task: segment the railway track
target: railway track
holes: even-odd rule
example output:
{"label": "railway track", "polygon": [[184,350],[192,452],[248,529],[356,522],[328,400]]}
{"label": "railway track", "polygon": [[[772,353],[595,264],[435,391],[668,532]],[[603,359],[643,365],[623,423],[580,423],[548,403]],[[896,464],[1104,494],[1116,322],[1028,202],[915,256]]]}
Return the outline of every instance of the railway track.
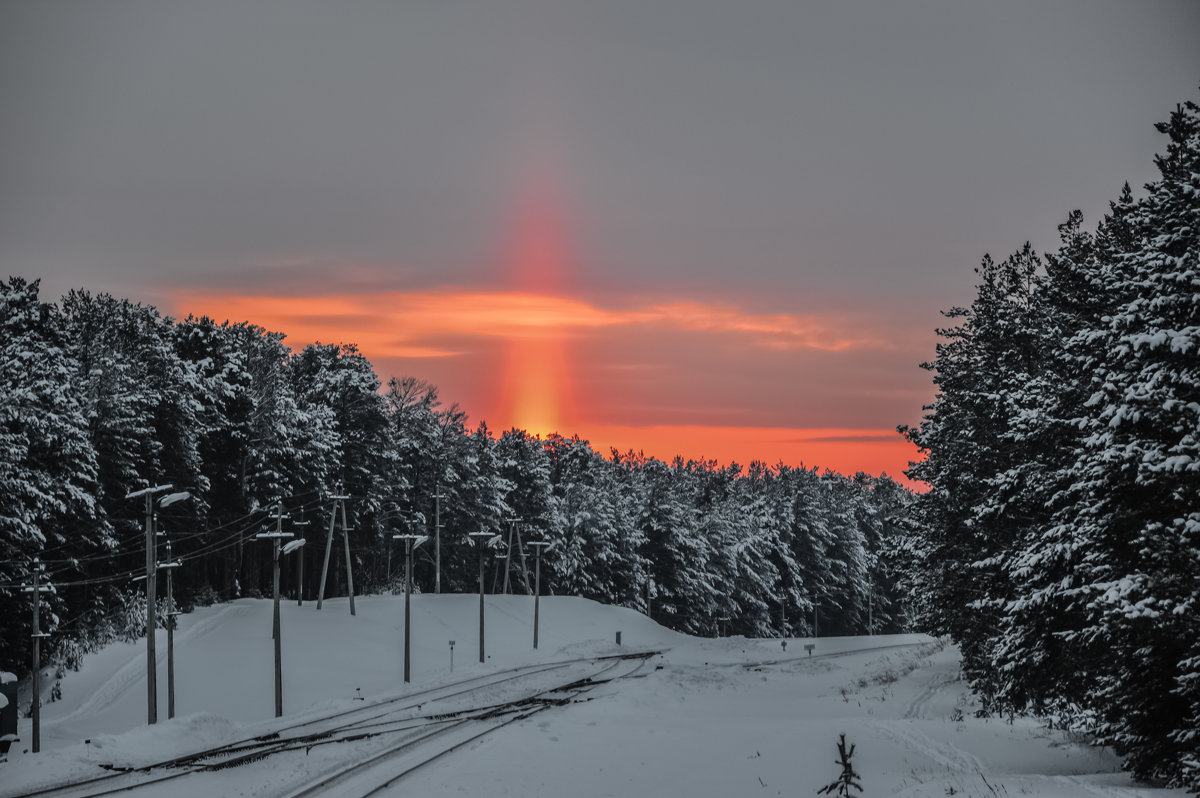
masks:
{"label": "railway track", "polygon": [[760,669],[764,667],[801,663],[813,660],[837,658],[889,650],[927,646],[933,645],[928,640],[919,642],[899,643],[833,652],[809,655],[803,655],[767,660],[739,663],[737,665],[747,670]]}
{"label": "railway track", "polygon": [[[390,745],[367,758],[353,763],[313,781],[282,793],[279,798],[307,798],[332,792],[340,796],[359,796],[363,798],[377,795],[407,776],[485,736],[551,708],[568,704],[599,685],[634,676],[642,669],[652,654],[643,656],[625,657],[606,664],[590,676],[572,683],[549,688],[527,698],[495,709],[479,719],[481,724],[464,719],[442,729],[428,731],[417,738]],[[630,668],[629,659],[636,660]]]}
{"label": "railway track", "polygon": [[[267,733],[150,764],[131,767],[104,766],[108,772],[89,778],[41,786],[33,790],[15,793],[0,792],[0,798],[32,798],[42,796],[61,798],[96,798],[100,796],[153,790],[154,795],[171,788],[164,784],[190,775],[247,765],[278,754],[301,750],[308,752],[338,743],[387,740],[382,753],[370,760],[388,759],[442,737],[452,742],[451,751],[471,740],[453,742],[469,728],[472,740],[536,712],[571,701],[571,697],[612,679],[601,677],[631,660],[636,662],[635,672],[658,650],[602,657],[580,658],[512,668],[300,720]],[[552,687],[544,687],[546,675],[558,676]],[[521,687],[523,682],[537,681],[538,686]],[[439,750],[434,759],[449,752]],[[367,766],[360,762],[355,771]]]}

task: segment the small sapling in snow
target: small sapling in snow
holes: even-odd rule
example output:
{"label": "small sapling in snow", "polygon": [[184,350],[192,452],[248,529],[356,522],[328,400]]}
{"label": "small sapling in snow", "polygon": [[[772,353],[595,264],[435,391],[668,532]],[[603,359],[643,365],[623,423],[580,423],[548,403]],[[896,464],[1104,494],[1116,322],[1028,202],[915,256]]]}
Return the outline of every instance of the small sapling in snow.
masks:
{"label": "small sapling in snow", "polygon": [[835,795],[839,798],[851,798],[851,787],[861,793],[863,789],[858,780],[862,777],[854,770],[851,760],[856,748],[853,744],[847,749],[844,734],[840,734],[837,747],[839,755],[837,763],[842,767],[842,771],[836,780],[818,791],[818,794],[826,794]]}

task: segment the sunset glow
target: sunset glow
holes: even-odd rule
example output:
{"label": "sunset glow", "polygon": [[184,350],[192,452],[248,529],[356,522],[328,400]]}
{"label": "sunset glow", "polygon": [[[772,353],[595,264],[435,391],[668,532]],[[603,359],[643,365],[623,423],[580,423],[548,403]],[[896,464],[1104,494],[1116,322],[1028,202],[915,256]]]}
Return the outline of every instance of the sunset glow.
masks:
{"label": "sunset glow", "polygon": [[[669,461],[677,456],[746,465],[752,461],[826,467],[845,473],[887,473],[898,479],[916,451],[893,430],[855,412],[858,406],[878,402],[878,366],[896,357],[897,336],[876,318],[834,311],[781,312],[777,303],[747,307],[734,295],[701,298],[683,291],[592,296],[571,288],[570,277],[580,271],[570,228],[573,218],[553,170],[542,164],[531,168],[502,225],[507,231],[495,259],[501,275],[489,287],[445,285],[413,290],[347,290],[316,293],[302,281],[284,281],[290,289],[261,294],[182,290],[173,295],[173,312],[255,323],[284,334],[295,349],[316,342],[354,342],[373,363],[384,382],[391,376],[413,375],[439,386],[444,403],[458,402],[474,424],[484,420],[496,435],[513,426],[538,435],[580,435],[601,452],[634,450]],[[377,282],[391,271],[350,264],[329,264],[329,269]],[[830,380],[809,377],[833,369],[845,372],[832,413],[813,411],[831,401]]]}
{"label": "sunset glow", "polygon": [[[728,349],[736,361],[748,362],[757,357],[786,359],[806,350],[821,358],[838,358],[857,351],[886,353],[891,346],[886,336],[830,315],[756,314],[737,307],[671,298],[644,299],[605,307],[580,298],[525,292],[444,291],[308,296],[265,296],[180,292],[173,297],[173,312],[255,323],[287,334],[287,342],[296,349],[313,342],[354,342],[374,364],[384,382],[392,375],[412,374],[438,384],[444,401],[459,401],[474,423],[485,420],[495,433],[514,426],[539,434],[580,435],[600,451],[633,449],[668,461],[676,455],[747,464],[752,460],[825,467],[844,472],[886,473],[898,479],[916,450],[891,429],[815,426],[805,417],[795,427],[731,425],[713,417],[710,423],[694,423],[696,414],[682,414],[645,387],[629,395],[622,378],[634,372],[650,376],[667,367],[632,363],[667,339],[666,363],[685,356],[705,361]],[[602,404],[615,392],[633,404],[619,416],[630,423],[613,424],[614,410]],[[590,389],[580,390],[580,376],[587,373]]]}
{"label": "sunset glow", "polygon": [[668,462],[677,455],[685,459],[714,460],[722,464],[736,462],[744,467],[755,460],[774,465],[781,462],[787,465],[826,468],[849,475],[860,471],[877,475],[885,473],[897,480],[908,484],[901,472],[909,460],[916,459],[917,451],[894,430],[833,429],[815,428],[806,429],[696,426],[653,426],[631,427],[598,425],[579,432],[580,437],[589,440],[594,448],[606,455],[610,449],[640,451]]}

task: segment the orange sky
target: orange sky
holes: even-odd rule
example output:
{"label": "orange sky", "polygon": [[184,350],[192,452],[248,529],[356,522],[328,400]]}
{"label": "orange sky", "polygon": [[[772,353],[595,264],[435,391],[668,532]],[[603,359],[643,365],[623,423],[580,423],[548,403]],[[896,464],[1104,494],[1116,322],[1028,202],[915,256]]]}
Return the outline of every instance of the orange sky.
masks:
{"label": "orange sky", "polygon": [[545,3],[536,10],[508,3],[371,3],[349,12],[332,3],[277,3],[272,13],[247,14],[237,3],[110,3],[7,3],[0,137],[0,263],[55,296],[78,287],[146,301],[177,317],[192,313],[264,325],[299,347],[314,340],[358,343],[381,377],[418,376],[498,432],[511,424],[584,435],[598,448],[642,446],[653,455],[775,460],[899,474],[912,454],[893,432],[897,424],[916,424],[937,390],[919,364],[934,357],[941,310],[970,302],[983,253],[1000,258],[1028,240],[1043,253],[1059,246],[1056,225],[1074,207],[1093,225],[1123,182],[1138,186],[1157,176],[1153,155],[1164,143],[1152,124],[1197,89],[1196,2],[1154,14],[1133,3],[1076,3],[1054,15],[997,3],[955,4],[923,15],[897,3],[853,4],[772,3],[771,13],[749,14],[737,3]]}
{"label": "orange sky", "polygon": [[354,342],[375,365],[380,379],[411,374],[439,386],[443,402],[458,401],[475,423],[483,419],[495,433],[514,426],[539,434],[581,435],[599,451],[635,449],[669,461],[675,456],[747,464],[753,460],[830,468],[843,473],[886,473],[898,479],[915,450],[893,430],[899,419],[877,408],[890,386],[881,364],[894,360],[910,365],[912,356],[899,351],[895,333],[880,319],[829,309],[818,312],[780,312],[775,303],[752,308],[739,296],[699,297],[682,288],[666,294],[594,297],[568,288],[577,258],[571,249],[570,212],[545,166],[533,168],[515,202],[494,261],[499,275],[492,286],[436,286],[419,290],[383,289],[390,281],[380,274],[379,289],[316,290],[298,280],[271,294],[178,290],[172,295],[173,312],[255,323],[286,334],[293,348],[313,342]]}
{"label": "orange sky", "polygon": [[[313,342],[355,342],[378,369],[381,379],[410,373],[440,386],[444,402],[459,401],[474,423],[484,419],[495,432],[515,426],[540,434],[555,432],[587,438],[598,451],[637,449],[666,460],[676,455],[745,464],[753,460],[832,468],[843,473],[887,473],[897,479],[915,451],[889,427],[721,423],[721,409],[710,415],[663,400],[652,384],[681,358],[713,359],[713,376],[719,379],[723,360],[747,361],[764,356],[782,362],[806,353],[831,358],[890,348],[885,335],[833,316],[749,312],[733,305],[647,297],[604,306],[581,298],[519,291],[465,291],[448,288],[438,291],[310,296],[244,296],[227,293],[180,291],[173,296],[174,312],[253,322],[286,333],[293,348]],[[663,362],[630,363],[664,341],[669,341]],[[702,407],[707,396],[698,396],[695,405]],[[633,378],[602,375],[633,373]]]}

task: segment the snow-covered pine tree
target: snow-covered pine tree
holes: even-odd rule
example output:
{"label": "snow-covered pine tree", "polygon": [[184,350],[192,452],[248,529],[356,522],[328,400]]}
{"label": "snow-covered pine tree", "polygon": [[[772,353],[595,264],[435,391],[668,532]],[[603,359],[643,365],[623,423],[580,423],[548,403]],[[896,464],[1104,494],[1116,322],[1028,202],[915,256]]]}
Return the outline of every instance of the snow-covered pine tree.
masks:
{"label": "snow-covered pine tree", "polygon": [[[28,669],[30,600],[15,585],[28,579],[34,557],[50,561],[50,573],[60,578],[80,573],[83,559],[103,554],[116,545],[110,527],[96,499],[98,465],[89,437],[85,412],[72,389],[72,378],[79,365],[69,356],[56,309],[38,299],[39,284],[14,277],[0,283],[0,486],[0,633],[5,644],[0,651],[0,669],[21,673]],[[43,629],[51,628],[54,609],[61,609],[67,593],[51,598],[51,611],[43,616]]]}
{"label": "snow-covered pine tree", "polygon": [[1086,435],[1080,459],[1076,530],[1087,546],[1078,574],[1087,602],[1085,623],[1076,636],[1084,644],[1108,650],[1091,699],[1102,720],[1100,735],[1116,746],[1135,775],[1183,783],[1200,790],[1200,625],[1200,370],[1200,108],[1189,101],[1157,128],[1169,137],[1166,153],[1156,158],[1161,178],[1147,186],[1147,196],[1129,212],[1130,242],[1115,259],[1107,279],[1119,307],[1090,333],[1098,346],[1088,413],[1079,421]]}
{"label": "snow-covered pine tree", "polygon": [[1060,250],[1045,257],[1045,270],[1030,306],[1030,324],[1037,351],[1027,382],[1015,397],[1019,420],[1004,435],[1017,458],[995,482],[1009,488],[990,498],[996,518],[1007,518],[1018,534],[1005,566],[1014,590],[1003,616],[995,652],[996,702],[1000,708],[1061,716],[1064,723],[1082,707],[1092,671],[1087,651],[1072,643],[1072,631],[1080,627],[1076,569],[1083,556],[1081,539],[1075,534],[1073,500],[1077,459],[1083,442],[1078,419],[1092,390],[1085,364],[1095,359],[1096,343],[1088,331],[1113,309],[1101,280],[1102,266],[1110,249],[1106,232],[1116,215],[1102,223],[1097,237],[1082,229],[1082,214],[1075,210],[1059,228]]}
{"label": "snow-covered pine tree", "polygon": [[384,543],[373,533],[379,527],[369,521],[380,513],[393,490],[388,477],[397,473],[384,397],[379,392],[380,384],[371,365],[353,344],[318,344],[306,347],[290,359],[290,376],[298,405],[305,408],[328,408],[330,425],[327,441],[322,441],[322,451],[329,450],[330,466],[322,470],[330,481],[324,487],[332,493],[339,490],[353,498],[345,504],[347,522],[351,529],[351,549],[359,548],[354,565],[356,570],[368,562],[373,566],[387,557]]}
{"label": "snow-covered pine tree", "polygon": [[1004,565],[1012,555],[1019,529],[1012,523],[1013,504],[1021,502],[1024,479],[1013,480],[1012,467],[1025,457],[1008,438],[1020,420],[1026,387],[1038,368],[1037,326],[1029,309],[1041,261],[1028,245],[1000,264],[985,256],[977,272],[980,276],[977,298],[968,309],[956,308],[943,314],[960,322],[954,327],[937,331],[945,341],[938,343],[936,360],[922,367],[934,372],[938,394],[918,428],[900,428],[927,456],[912,465],[906,474],[931,486],[917,501],[920,523],[927,528],[925,589],[929,593],[927,629],[951,635],[963,651],[965,672],[990,706],[998,690],[993,664],[996,635],[1005,608],[1014,595]]}

